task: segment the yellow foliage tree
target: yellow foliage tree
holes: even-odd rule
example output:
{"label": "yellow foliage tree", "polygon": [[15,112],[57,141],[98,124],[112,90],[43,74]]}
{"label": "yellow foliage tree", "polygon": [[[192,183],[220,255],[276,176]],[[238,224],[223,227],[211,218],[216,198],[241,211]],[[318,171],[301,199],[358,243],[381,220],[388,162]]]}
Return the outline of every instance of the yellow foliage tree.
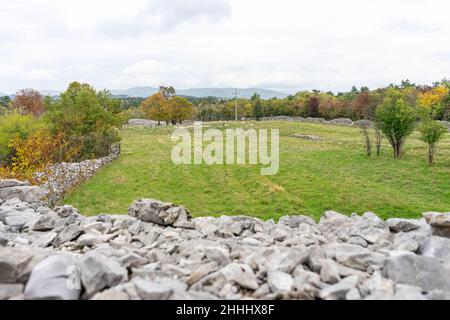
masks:
{"label": "yellow foliage tree", "polygon": [[439,112],[442,107],[442,102],[445,97],[449,94],[450,90],[448,87],[440,85],[426,92],[418,94],[418,105],[426,110],[425,111],[434,116],[438,112]]}

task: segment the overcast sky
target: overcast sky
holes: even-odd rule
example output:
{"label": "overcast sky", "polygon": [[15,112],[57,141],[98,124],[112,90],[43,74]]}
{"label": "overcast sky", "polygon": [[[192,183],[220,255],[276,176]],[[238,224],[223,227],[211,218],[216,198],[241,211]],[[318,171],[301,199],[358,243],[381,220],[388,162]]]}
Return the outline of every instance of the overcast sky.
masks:
{"label": "overcast sky", "polygon": [[119,0],[0,0],[0,91],[10,93],[21,88],[60,90],[73,80],[88,82],[99,88],[117,89],[138,86],[172,85],[180,89],[195,87],[261,87],[294,91],[302,89],[347,90],[353,85],[375,87],[382,86],[408,78],[415,82],[428,83],[450,76],[450,0],[308,0]]}

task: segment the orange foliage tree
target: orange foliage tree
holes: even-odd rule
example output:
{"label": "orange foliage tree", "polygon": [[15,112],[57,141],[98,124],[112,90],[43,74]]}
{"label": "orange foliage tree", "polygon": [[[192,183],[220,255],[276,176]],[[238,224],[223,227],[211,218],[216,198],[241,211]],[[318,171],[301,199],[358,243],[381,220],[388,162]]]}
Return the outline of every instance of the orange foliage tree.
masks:
{"label": "orange foliage tree", "polygon": [[35,116],[39,116],[43,114],[45,110],[43,97],[38,91],[31,89],[25,89],[17,92],[15,95],[16,96],[12,103],[12,107],[18,110],[22,113],[27,114],[31,114]]}
{"label": "orange foliage tree", "polygon": [[164,97],[162,93],[157,93],[147,98],[141,105],[141,108],[144,113],[148,119],[154,120],[158,121],[158,126],[161,121],[167,121],[170,119],[167,101]]}

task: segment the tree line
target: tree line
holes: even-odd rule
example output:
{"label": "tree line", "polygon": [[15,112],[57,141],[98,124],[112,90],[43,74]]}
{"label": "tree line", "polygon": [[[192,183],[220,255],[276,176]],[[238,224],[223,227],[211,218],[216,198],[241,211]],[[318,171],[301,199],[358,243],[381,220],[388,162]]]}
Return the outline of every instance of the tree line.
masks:
{"label": "tree line", "polygon": [[[238,99],[238,118],[251,118],[257,120],[263,117],[288,116],[295,117],[320,117],[328,120],[338,118],[349,118],[353,120],[365,119],[373,120],[376,108],[380,105],[388,94],[394,90],[403,93],[408,104],[414,107],[432,110],[434,120],[450,120],[450,81],[445,79],[428,86],[414,84],[407,80],[398,85],[391,85],[373,90],[366,87],[359,88],[353,87],[350,91],[337,93],[329,92],[322,92],[318,90],[298,92],[283,99],[276,98],[264,100],[255,94],[251,99]],[[194,99],[196,108],[195,119],[209,121],[231,120],[235,118],[234,112],[235,100],[210,98]]]}

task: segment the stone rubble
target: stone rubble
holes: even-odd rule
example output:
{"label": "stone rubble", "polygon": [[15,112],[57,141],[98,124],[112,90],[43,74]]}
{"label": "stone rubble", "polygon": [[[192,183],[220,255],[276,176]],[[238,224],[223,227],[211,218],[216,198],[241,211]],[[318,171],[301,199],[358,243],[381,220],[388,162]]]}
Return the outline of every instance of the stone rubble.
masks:
{"label": "stone rubble", "polygon": [[295,135],[291,135],[294,137],[306,140],[318,141],[323,140],[321,137],[313,135],[293,134]]}
{"label": "stone rubble", "polygon": [[[158,127],[158,121],[149,120],[145,119],[130,119],[127,124],[129,126],[133,126],[150,127]],[[160,126],[162,123],[164,122],[160,122]]]}
{"label": "stone rubble", "polygon": [[348,216],[332,211],[327,211],[318,223],[306,216],[283,216],[278,223],[240,216],[205,217],[192,219],[188,210],[183,207],[150,199],[137,200],[129,209],[129,215],[103,215],[87,217],[71,206],[51,208],[40,202],[28,203],[15,198],[0,201],[0,253],[0,299],[91,299],[95,300],[180,299],[335,299],[345,300],[402,299],[450,299],[450,239],[435,234],[435,228],[448,228],[450,213],[424,213],[424,220],[390,219],[385,222],[372,213]]}

